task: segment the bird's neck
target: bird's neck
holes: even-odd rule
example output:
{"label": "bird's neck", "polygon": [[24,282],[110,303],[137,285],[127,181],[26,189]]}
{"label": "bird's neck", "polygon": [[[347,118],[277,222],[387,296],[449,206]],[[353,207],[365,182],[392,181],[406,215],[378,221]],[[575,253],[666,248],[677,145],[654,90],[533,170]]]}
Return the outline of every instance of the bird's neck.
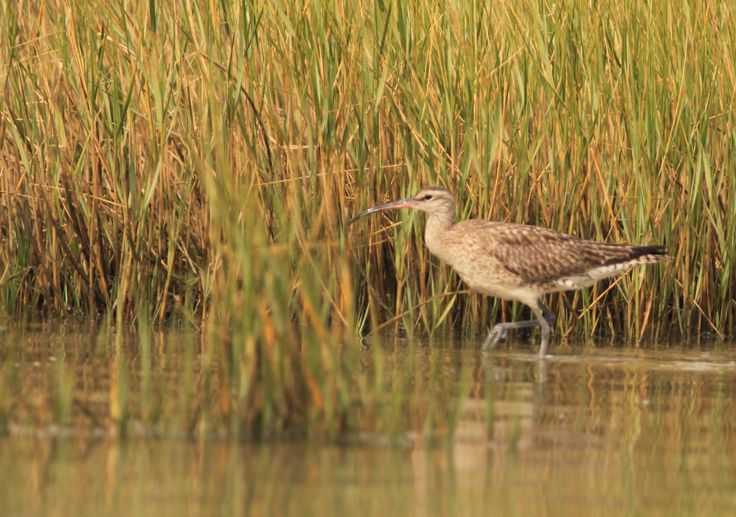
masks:
{"label": "bird's neck", "polygon": [[425,228],[425,242],[430,251],[437,256],[442,248],[441,241],[443,234],[453,226],[454,222],[454,217],[453,210],[447,210],[449,211],[430,213],[428,216]]}

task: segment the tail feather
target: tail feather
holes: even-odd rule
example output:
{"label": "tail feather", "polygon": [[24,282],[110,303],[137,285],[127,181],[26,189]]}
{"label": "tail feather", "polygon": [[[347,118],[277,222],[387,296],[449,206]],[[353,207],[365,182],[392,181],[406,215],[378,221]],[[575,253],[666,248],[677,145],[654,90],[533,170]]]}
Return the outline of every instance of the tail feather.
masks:
{"label": "tail feather", "polygon": [[662,258],[667,257],[667,251],[665,247],[661,245],[648,245],[644,246],[636,246],[632,247],[631,252],[631,258],[637,258],[645,255],[649,255],[656,256]]}
{"label": "tail feather", "polygon": [[655,263],[668,258],[665,246],[650,245],[640,246],[592,243],[588,248],[587,263],[585,267],[553,279],[549,292],[577,289],[591,285],[600,280],[620,274],[640,265]]}
{"label": "tail feather", "polygon": [[614,254],[607,260],[602,265],[591,268],[586,271],[584,276],[588,278],[591,282],[617,275],[629,270],[640,265],[656,263],[667,258],[666,247],[658,245],[648,245],[646,246],[625,246],[626,253],[618,253]]}
{"label": "tail feather", "polygon": [[627,247],[628,253],[620,255],[614,255],[606,261],[604,265],[611,265],[628,263],[632,263],[632,265],[657,262],[667,258],[667,251],[665,247],[660,245],[646,245],[644,246],[631,246]]}

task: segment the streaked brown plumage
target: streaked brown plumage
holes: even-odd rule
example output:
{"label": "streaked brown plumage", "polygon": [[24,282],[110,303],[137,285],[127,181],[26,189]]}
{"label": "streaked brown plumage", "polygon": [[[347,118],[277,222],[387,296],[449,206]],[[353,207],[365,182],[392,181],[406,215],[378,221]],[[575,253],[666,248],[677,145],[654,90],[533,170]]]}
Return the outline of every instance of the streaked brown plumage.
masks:
{"label": "streaked brown plumage", "polygon": [[494,326],[483,345],[493,347],[511,329],[538,326],[543,330],[539,355],[545,356],[555,315],[539,300],[544,294],[587,287],[599,280],[624,272],[638,265],[657,262],[666,256],[664,248],[660,246],[616,245],[584,240],[537,226],[477,220],[454,222],[454,198],[446,188],[433,186],[425,188],[412,197],[374,207],[363,212],[351,220],[350,224],[365,216],[379,211],[402,208],[416,208],[428,214],[425,230],[425,241],[430,252],[452,267],[470,288],[483,294],[523,302],[532,309],[536,319],[514,323],[504,323]]}

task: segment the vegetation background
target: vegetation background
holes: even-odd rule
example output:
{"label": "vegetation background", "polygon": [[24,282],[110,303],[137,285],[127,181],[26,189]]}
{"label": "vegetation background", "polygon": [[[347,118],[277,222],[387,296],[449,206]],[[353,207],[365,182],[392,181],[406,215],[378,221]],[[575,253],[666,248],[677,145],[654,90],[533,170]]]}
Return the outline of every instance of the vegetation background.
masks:
{"label": "vegetation background", "polygon": [[41,310],[54,313],[116,309],[130,317],[141,299],[161,321],[178,312],[196,319],[229,297],[268,305],[254,310],[287,322],[289,313],[306,314],[305,299],[314,296],[315,316],[348,322],[353,298],[370,308],[374,323],[401,314],[407,326],[476,328],[493,317],[480,297],[458,297],[459,281],[432,261],[420,243],[421,219],[402,213],[402,225],[391,226],[377,219],[346,241],[344,219],[356,210],[431,183],[443,183],[457,192],[460,215],[541,224],[597,240],[666,243],[674,259],[667,265],[628,277],[614,286],[557,300],[574,314],[584,308],[584,333],[607,327],[637,337],[646,331],[724,331],[734,324],[734,145],[734,7],[722,2],[651,2],[622,5],[617,2],[443,2],[433,5],[354,1],[264,2],[59,2],[50,0],[7,3],[2,9],[2,86],[0,138],[2,193],[1,292],[5,311]]}
{"label": "vegetation background", "polygon": [[0,5],[0,307],[8,315],[107,314],[112,321],[190,322],[203,326],[215,345],[205,355],[225,368],[253,419],[264,419],[262,408],[279,407],[285,415],[306,404],[328,413],[332,403],[348,405],[338,348],[355,344],[356,332],[401,327],[404,332],[483,332],[493,320],[515,316],[520,307],[461,293],[465,289],[451,271],[431,258],[421,242],[422,216],[402,211],[394,224],[378,216],[347,233],[344,221],[358,210],[439,182],[457,193],[458,216],[533,223],[601,241],[666,244],[673,259],[583,292],[555,297],[550,303],[561,315],[558,331],[583,335],[616,333],[633,343],[642,338],[733,332],[736,312],[736,202],[736,96],[736,8],[731,2],[483,1],[404,2],[355,0],[164,2],[21,0]]}

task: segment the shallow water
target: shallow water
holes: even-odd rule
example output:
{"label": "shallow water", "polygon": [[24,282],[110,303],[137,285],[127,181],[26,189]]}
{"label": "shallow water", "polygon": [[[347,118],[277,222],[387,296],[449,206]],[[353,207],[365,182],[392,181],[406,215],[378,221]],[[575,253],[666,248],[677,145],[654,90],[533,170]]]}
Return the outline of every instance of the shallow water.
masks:
{"label": "shallow water", "polygon": [[[379,351],[404,368],[429,368],[421,358],[434,357],[441,369],[442,389],[460,393],[460,418],[452,439],[432,440],[432,430],[407,431],[399,440],[367,432],[343,438],[340,445],[304,441],[251,443],[231,439],[189,438],[186,433],[152,432],[135,426],[126,440],[108,433],[109,391],[113,383],[104,350],[112,345],[94,333],[76,330],[49,335],[41,331],[5,334],[0,349],[0,396],[9,435],[0,439],[0,507],[3,515],[61,515],[142,514],[151,515],[232,514],[480,515],[495,512],[511,515],[575,513],[594,514],[703,514],[736,512],[736,356],[733,345],[680,346],[652,349],[583,345],[553,349],[553,357],[538,361],[528,343],[513,343],[509,348],[482,354],[472,342],[433,343],[429,346],[387,347]],[[191,333],[166,334],[151,366],[151,380],[166,397],[136,402],[142,410],[166,413],[171,392],[185,398],[187,376],[195,375],[196,353],[185,353],[198,338]],[[69,426],[54,425],[58,412],[74,415]],[[481,371],[488,389],[478,386]]]}

